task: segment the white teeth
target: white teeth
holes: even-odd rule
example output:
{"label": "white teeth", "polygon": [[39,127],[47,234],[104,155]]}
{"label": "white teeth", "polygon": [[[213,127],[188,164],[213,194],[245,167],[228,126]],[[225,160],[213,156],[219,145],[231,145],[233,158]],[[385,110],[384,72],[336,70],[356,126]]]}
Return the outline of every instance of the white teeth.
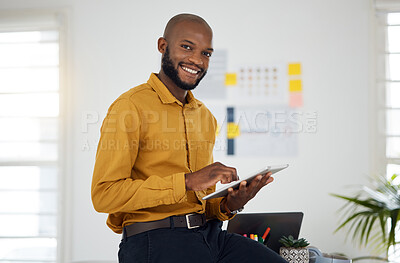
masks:
{"label": "white teeth", "polygon": [[196,74],[199,72],[197,71],[186,67],[182,67],[182,69],[192,74]]}

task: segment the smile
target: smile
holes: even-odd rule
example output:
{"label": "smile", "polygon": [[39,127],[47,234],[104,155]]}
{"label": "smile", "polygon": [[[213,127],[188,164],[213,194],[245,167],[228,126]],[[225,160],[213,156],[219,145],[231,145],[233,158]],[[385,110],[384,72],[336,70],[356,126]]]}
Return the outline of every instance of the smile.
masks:
{"label": "smile", "polygon": [[196,74],[200,72],[195,70],[194,70],[187,67],[181,66],[182,69],[187,72],[192,74]]}

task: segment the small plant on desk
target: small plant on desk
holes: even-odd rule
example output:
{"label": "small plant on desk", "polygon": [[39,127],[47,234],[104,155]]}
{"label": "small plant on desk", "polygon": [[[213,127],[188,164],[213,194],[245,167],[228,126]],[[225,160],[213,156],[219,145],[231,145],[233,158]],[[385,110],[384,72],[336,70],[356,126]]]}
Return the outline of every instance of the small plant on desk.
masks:
{"label": "small plant on desk", "polygon": [[294,239],[293,236],[289,235],[288,237],[284,236],[278,241],[284,246],[280,248],[280,254],[284,259],[290,263],[308,263],[309,261],[309,253],[307,247],[310,243],[305,239],[304,238],[298,239]]}

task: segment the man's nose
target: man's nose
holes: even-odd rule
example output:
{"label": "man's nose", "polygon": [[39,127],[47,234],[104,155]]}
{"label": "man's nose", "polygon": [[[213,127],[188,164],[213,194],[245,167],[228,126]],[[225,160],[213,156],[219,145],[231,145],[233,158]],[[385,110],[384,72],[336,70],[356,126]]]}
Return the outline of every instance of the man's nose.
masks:
{"label": "man's nose", "polygon": [[204,63],[202,59],[201,54],[199,54],[195,52],[189,57],[189,61],[197,65],[203,65]]}

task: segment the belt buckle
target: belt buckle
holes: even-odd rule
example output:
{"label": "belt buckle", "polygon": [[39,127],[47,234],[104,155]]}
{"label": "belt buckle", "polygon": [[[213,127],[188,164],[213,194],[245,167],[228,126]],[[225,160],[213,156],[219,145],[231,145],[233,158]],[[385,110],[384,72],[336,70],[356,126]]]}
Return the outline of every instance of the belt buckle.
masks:
{"label": "belt buckle", "polygon": [[188,229],[192,229],[200,227],[198,226],[200,225],[195,226],[191,226],[190,223],[190,219],[189,221],[190,216],[193,216],[197,214],[193,213],[191,214],[189,214],[185,215],[186,219],[186,224]]}

